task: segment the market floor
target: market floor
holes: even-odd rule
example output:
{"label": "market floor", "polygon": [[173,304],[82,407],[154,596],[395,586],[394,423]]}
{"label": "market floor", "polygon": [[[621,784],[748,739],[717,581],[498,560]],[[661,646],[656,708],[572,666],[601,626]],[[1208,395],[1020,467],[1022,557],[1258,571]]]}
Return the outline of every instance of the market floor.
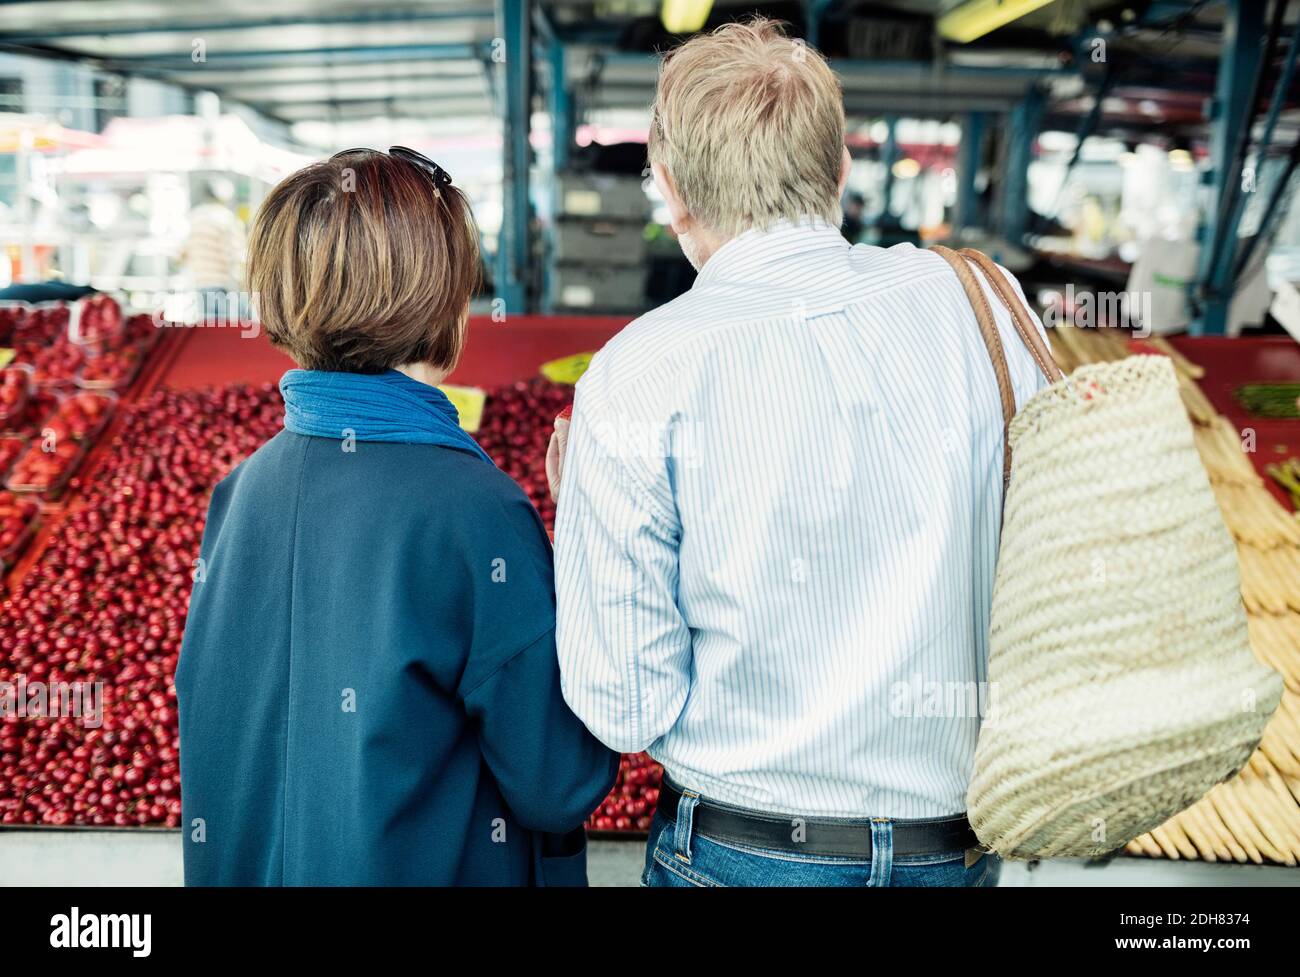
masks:
{"label": "market floor", "polygon": [[[1,829],[0,834],[0,886],[143,885],[163,886],[180,885],[183,879],[178,834],[167,830],[130,830],[126,831]],[[1004,867],[1002,886],[1211,886],[1215,887],[1300,886],[1300,870],[1284,867],[1161,861],[1127,857],[1096,865],[1073,861],[1053,861],[1034,865],[1014,864]],[[592,841],[589,856],[589,877],[593,887],[637,886],[645,851],[641,841]]]}

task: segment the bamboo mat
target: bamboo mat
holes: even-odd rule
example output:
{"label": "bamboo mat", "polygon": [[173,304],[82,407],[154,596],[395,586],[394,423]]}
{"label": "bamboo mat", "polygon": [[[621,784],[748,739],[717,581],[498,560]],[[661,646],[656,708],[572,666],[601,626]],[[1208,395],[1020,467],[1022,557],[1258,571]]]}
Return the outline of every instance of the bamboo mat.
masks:
{"label": "bamboo mat", "polygon": [[[1286,683],[1281,705],[1268,725],[1259,747],[1239,776],[1215,787],[1208,795],[1155,830],[1128,843],[1128,854],[1157,858],[1268,863],[1295,866],[1300,858],[1300,518],[1282,509],[1245,456],[1242,434],[1212,407],[1197,384],[1205,372],[1161,339],[1150,339],[1145,342],[1173,359],[1198,448],[1227,525],[1238,545],[1242,592],[1255,656],[1282,674]],[[1050,331],[1056,360],[1068,373],[1081,363],[1119,359],[1131,355],[1126,335],[1117,331],[1060,327]]]}

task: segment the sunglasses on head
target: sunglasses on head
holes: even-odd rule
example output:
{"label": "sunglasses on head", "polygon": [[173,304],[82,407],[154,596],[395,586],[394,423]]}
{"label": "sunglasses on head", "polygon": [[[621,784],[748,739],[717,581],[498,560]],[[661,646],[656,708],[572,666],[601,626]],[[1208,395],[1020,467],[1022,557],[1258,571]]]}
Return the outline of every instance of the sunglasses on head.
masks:
{"label": "sunglasses on head", "polygon": [[[452,177],[436,162],[419,152],[403,146],[391,146],[388,151],[387,155],[404,160],[416,166],[429,175],[433,180],[436,188],[440,189],[452,185]],[[330,159],[336,159],[350,154],[380,152],[367,148],[353,148],[336,153]]]}

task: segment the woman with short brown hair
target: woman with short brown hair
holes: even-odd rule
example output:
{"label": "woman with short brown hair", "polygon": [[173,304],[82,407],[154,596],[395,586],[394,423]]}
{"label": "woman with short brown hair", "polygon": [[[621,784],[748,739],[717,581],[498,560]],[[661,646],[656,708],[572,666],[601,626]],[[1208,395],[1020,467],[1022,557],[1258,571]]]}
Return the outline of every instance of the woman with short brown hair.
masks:
{"label": "woman with short brown hair", "polygon": [[249,275],[255,306],[270,339],[302,366],[284,376],[285,429],[234,471],[213,493],[177,675],[187,884],[585,884],[584,820],[613,784],[618,758],[592,737],[561,699],[555,647],[551,552],[541,520],[523,493],[459,426],[456,410],[436,386],[455,365],[465,341],[468,305],[478,277],[477,237],[468,203],[440,165],[399,146],[386,153],[353,149],[299,171],[277,186],[262,205],[249,240]]}
{"label": "woman with short brown hair", "polygon": [[447,373],[454,365],[463,347],[469,301],[480,280],[477,235],[468,201],[441,167],[415,152],[396,146],[390,156],[368,150],[348,150],[287,177],[263,202],[250,235],[248,277],[259,317],[271,340],[306,370],[371,373],[418,363]]}

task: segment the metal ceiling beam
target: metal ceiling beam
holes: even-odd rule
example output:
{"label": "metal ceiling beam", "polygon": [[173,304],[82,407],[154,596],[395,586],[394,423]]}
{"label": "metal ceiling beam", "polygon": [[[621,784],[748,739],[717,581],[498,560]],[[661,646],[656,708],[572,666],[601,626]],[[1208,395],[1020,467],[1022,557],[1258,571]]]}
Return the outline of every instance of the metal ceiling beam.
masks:
{"label": "metal ceiling beam", "polygon": [[[880,77],[892,81],[949,77],[967,79],[978,78],[1028,82],[1053,77],[1065,77],[1075,75],[1073,69],[1054,64],[1040,67],[1021,65],[985,65],[920,61],[829,58],[828,63],[842,78],[860,76]],[[619,51],[592,51],[592,57],[607,66],[624,66],[635,69],[642,69],[652,81],[656,75],[659,56],[651,53]]]}
{"label": "metal ceiling beam", "polygon": [[577,118],[573,95],[567,84],[565,47],[557,42],[551,42],[547,49],[550,68],[549,108],[552,127],[552,166],[555,171],[566,169],[570,164]]}
{"label": "metal ceiling beam", "polygon": [[[1262,64],[1261,41],[1264,35],[1264,5],[1256,0],[1230,0],[1223,26],[1222,51],[1211,122],[1211,147],[1213,203],[1208,209],[1202,231],[1199,282],[1202,301],[1201,315],[1191,323],[1191,334],[1223,334],[1226,330],[1229,306],[1232,298],[1232,275],[1235,259],[1237,226],[1226,226],[1229,219],[1220,203],[1235,192],[1237,147],[1254,109],[1250,102]],[[1227,240],[1231,246],[1214,248],[1214,242]]]}
{"label": "metal ceiling beam", "polygon": [[503,210],[495,270],[496,299],[504,305],[500,311],[508,315],[526,314],[528,310],[527,277],[530,259],[531,202],[529,183],[531,157],[530,134],[532,91],[532,0],[496,0],[497,30],[503,41],[504,63],[494,63],[498,73],[497,89],[502,105],[503,147]]}
{"label": "metal ceiling beam", "polygon": [[[1258,57],[1249,92],[1244,101],[1244,119],[1236,124],[1223,182],[1227,192],[1215,201],[1216,213],[1209,226],[1212,230],[1206,239],[1208,246],[1202,253],[1202,268],[1213,269],[1215,280],[1212,284],[1218,289],[1231,292],[1234,286],[1231,273],[1238,245],[1238,231],[1246,191],[1244,167],[1260,99],[1282,32],[1287,3],[1277,0],[1270,16],[1262,60]],[[1261,18],[1266,4],[1261,0]]]}
{"label": "metal ceiling beam", "polygon": [[877,219],[880,224],[891,225],[895,223],[891,207],[895,177],[893,170],[901,155],[897,133],[898,115],[890,114],[885,117],[887,136],[880,150],[880,160],[884,170],[882,193],[882,209]]}
{"label": "metal ceiling beam", "polygon": [[1011,97],[1001,98],[979,97],[960,98],[946,95],[885,96],[846,103],[846,116],[859,118],[891,113],[917,118],[949,119],[972,111],[1005,116],[1013,110],[1017,99]]}
{"label": "metal ceiling beam", "polygon": [[476,60],[488,56],[490,45],[486,43],[377,45],[294,49],[270,49],[236,52],[208,52],[203,61],[195,61],[192,55],[156,56],[123,56],[103,58],[85,52],[68,52],[86,60],[114,65],[125,71],[143,68],[155,70],[184,72],[201,71],[210,65],[233,66],[239,64],[262,65],[308,59],[318,65],[322,59],[328,59],[331,64],[384,62],[418,60]]}
{"label": "metal ceiling beam", "polygon": [[538,304],[543,313],[550,314],[554,311],[556,300],[554,285],[555,277],[550,258],[555,252],[556,216],[559,212],[559,174],[570,166],[575,139],[578,110],[567,77],[568,48],[558,36],[544,9],[539,3],[534,9],[532,21],[537,39],[538,56],[548,63],[547,105],[551,130],[550,178],[544,192],[549,195],[549,208],[553,218],[541,228],[547,261],[543,263]]}
{"label": "metal ceiling beam", "polygon": [[802,4],[804,16],[804,36],[808,45],[816,49],[820,49],[820,37],[822,20],[826,14],[835,4],[835,0],[802,0]]}
{"label": "metal ceiling beam", "polygon": [[269,86],[312,84],[344,84],[394,80],[434,80],[457,81],[482,78],[482,68],[478,62],[436,62],[428,67],[420,68],[400,63],[345,65],[309,65],[282,67],[264,67],[245,70],[210,70],[204,73],[203,80],[206,84],[224,91],[251,89],[261,93]]}
{"label": "metal ceiling beam", "polygon": [[[1276,82],[1269,110],[1256,151],[1255,167],[1257,183],[1262,176],[1266,158],[1274,148],[1273,141],[1282,105],[1289,90],[1296,65],[1297,54],[1300,49],[1300,20],[1294,28],[1281,77]],[[1285,187],[1285,181],[1281,181],[1270,195],[1259,226],[1254,234],[1243,245],[1234,265],[1232,274],[1234,285],[1240,281],[1258,244],[1265,235],[1270,223],[1274,218],[1274,211]]]}
{"label": "metal ceiling beam", "polygon": [[1021,244],[1029,225],[1030,210],[1028,202],[1028,170],[1033,158],[1033,148],[1040,130],[1046,101],[1042,90],[1036,86],[1030,88],[1023,99],[1011,112],[1007,129],[1007,141],[1006,162],[1000,189],[1000,232],[1005,239],[1017,246]]}
{"label": "metal ceiling beam", "polygon": [[[1024,87],[1013,90],[994,92],[944,90],[923,92],[904,92],[884,90],[844,91],[844,104],[847,113],[896,111],[900,113],[920,111],[927,115],[952,115],[967,111],[1007,112],[1023,97]],[[607,86],[584,97],[583,105],[590,108],[649,107],[653,94],[639,87],[623,86]]]}
{"label": "metal ceiling beam", "polygon": [[[862,61],[834,58],[829,61],[840,77],[846,106],[859,102],[878,104],[883,97],[886,101],[882,108],[888,109],[895,98],[953,98],[952,112],[984,110],[1003,111],[1023,96],[1029,82],[1076,78],[1074,71],[1055,66],[1038,68],[1019,66],[994,67],[905,61]],[[569,62],[577,62],[577,73],[599,79],[591,94],[592,104],[607,104],[601,89],[635,90],[644,93],[644,101],[649,103],[657,75],[657,57],[645,54],[588,50],[582,53],[569,51]],[[978,105],[962,101],[974,98],[982,100]],[[926,114],[935,114],[932,106],[926,104]],[[899,111],[909,110],[900,104]]]}
{"label": "metal ceiling beam", "polygon": [[486,116],[491,115],[491,106],[486,98],[461,97],[452,99],[384,100],[372,100],[365,102],[333,102],[270,104],[249,103],[253,108],[285,121],[293,122],[319,120],[327,121],[361,119],[384,116],[389,117],[428,119]]}
{"label": "metal ceiling beam", "polygon": [[378,10],[344,14],[313,14],[270,16],[257,18],[212,20],[178,23],[121,24],[99,25],[84,23],[64,24],[38,31],[0,32],[0,38],[10,43],[35,44],[54,42],[66,43],[75,38],[102,38],[141,35],[210,33],[224,31],[311,26],[316,27],[370,25],[377,26],[455,20],[492,20],[493,10],[485,8],[477,10],[426,10],[398,11]]}
{"label": "metal ceiling beam", "polygon": [[982,148],[986,117],[985,112],[968,112],[963,121],[962,133],[958,147],[956,174],[958,182],[957,195],[954,210],[953,226],[957,229],[981,226],[980,200],[977,188],[977,178],[982,160]]}
{"label": "metal ceiling beam", "polygon": [[482,76],[465,76],[453,79],[439,78],[388,79],[314,83],[299,83],[266,87],[227,86],[220,89],[224,95],[252,103],[259,102],[281,104],[345,101],[372,101],[378,99],[396,100],[409,97],[423,97],[473,95],[487,95]]}

